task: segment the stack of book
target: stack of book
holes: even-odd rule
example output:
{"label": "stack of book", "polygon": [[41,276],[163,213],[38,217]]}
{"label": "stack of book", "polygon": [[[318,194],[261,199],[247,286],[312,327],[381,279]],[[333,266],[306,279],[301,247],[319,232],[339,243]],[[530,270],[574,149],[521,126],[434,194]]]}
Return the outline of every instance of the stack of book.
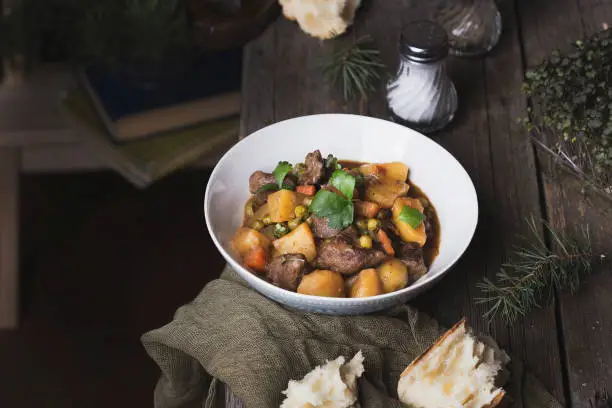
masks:
{"label": "stack of book", "polygon": [[68,91],[61,96],[60,109],[67,117],[78,136],[107,164],[139,188],[143,188],[155,181],[195,161],[204,155],[218,153],[219,149],[238,139],[239,126],[241,65],[239,52],[211,56],[194,66],[190,72],[184,72],[179,76],[156,81],[148,88],[144,82],[137,83],[90,68],[77,72],[77,87]]}

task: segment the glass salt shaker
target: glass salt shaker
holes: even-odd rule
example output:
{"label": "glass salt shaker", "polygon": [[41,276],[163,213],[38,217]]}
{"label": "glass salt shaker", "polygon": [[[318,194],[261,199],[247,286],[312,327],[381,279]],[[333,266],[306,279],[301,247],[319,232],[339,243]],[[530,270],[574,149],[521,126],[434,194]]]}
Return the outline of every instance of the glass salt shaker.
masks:
{"label": "glass salt shaker", "polygon": [[438,0],[432,11],[431,20],[437,22],[446,30],[449,37],[450,54],[458,56],[476,56],[484,54],[491,50],[498,43],[502,30],[502,17],[494,0]]}
{"label": "glass salt shaker", "polygon": [[439,25],[430,21],[415,21],[403,27],[399,45],[400,61],[396,75],[390,79],[387,85],[387,100],[392,120],[423,133],[432,133],[441,129],[451,122],[457,109],[458,101],[456,89],[446,71],[445,59],[448,54],[448,39],[446,31]]}

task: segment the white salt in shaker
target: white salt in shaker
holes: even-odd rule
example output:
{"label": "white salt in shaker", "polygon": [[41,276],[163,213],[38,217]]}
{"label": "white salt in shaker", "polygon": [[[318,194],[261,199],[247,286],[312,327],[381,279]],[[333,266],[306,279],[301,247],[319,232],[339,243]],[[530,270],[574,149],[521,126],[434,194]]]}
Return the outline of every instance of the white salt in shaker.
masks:
{"label": "white salt in shaker", "polygon": [[430,21],[416,21],[405,26],[402,30],[399,47],[400,57],[399,66],[396,75],[387,83],[387,99],[392,120],[424,133],[431,133],[441,129],[451,122],[457,109],[457,94],[454,84],[447,75],[445,59],[448,54],[448,39],[446,31],[439,25]]}

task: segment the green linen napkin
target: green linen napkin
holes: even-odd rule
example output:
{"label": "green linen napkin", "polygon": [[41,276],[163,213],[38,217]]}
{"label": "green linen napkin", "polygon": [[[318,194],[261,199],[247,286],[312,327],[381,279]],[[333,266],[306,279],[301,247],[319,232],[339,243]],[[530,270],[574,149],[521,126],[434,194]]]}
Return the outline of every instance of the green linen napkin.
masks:
{"label": "green linen napkin", "polygon": [[[223,407],[223,403],[214,397],[218,380],[228,385],[232,392],[244,402],[247,408],[278,408],[285,396],[281,394],[290,379],[300,379],[316,366],[342,355],[349,359],[361,349],[365,358],[365,372],[359,383],[359,397],[362,408],[384,408],[403,407],[397,399],[396,387],[399,376],[409,363],[435,342],[444,331],[434,320],[408,306],[401,306],[374,315],[347,317],[323,315],[291,311],[253,290],[230,268],[226,267],[220,278],[209,283],[192,302],[179,308],[172,322],[160,328],[144,334],[141,340],[147,352],[162,371],[154,393],[155,408]],[[520,363],[512,361],[510,369],[512,377],[507,387],[516,404],[526,408],[561,408],[560,404],[545,391],[539,383],[523,370]]]}

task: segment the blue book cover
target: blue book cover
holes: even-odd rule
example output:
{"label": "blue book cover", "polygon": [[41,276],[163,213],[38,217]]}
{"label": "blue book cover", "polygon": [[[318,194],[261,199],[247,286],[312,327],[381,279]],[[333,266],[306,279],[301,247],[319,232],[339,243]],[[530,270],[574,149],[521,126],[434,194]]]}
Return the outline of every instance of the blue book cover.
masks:
{"label": "blue book cover", "polygon": [[178,75],[157,79],[153,83],[142,80],[137,81],[93,67],[86,68],[81,74],[81,79],[92,100],[101,118],[105,123],[112,137],[118,141],[132,140],[214,119],[239,114],[240,104],[239,93],[241,78],[241,51],[232,51],[210,54],[201,57]]}

